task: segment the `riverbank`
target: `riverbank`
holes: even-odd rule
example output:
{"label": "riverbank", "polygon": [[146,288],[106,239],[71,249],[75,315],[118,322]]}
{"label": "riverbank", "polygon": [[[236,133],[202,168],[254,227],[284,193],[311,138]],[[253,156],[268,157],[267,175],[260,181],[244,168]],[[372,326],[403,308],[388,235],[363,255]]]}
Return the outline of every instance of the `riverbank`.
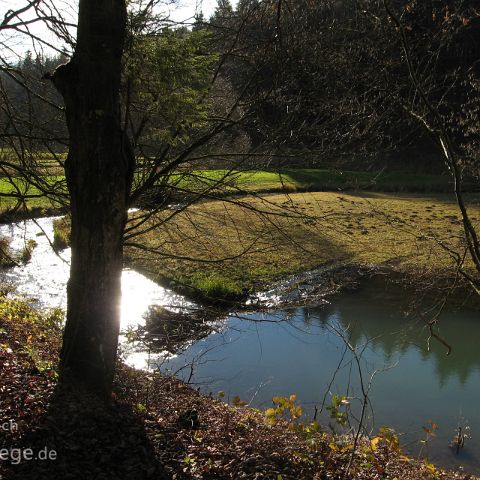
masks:
{"label": "riverbank", "polygon": [[17,210],[6,208],[8,209],[0,209],[0,224],[4,224],[16,222],[33,219],[41,218],[64,215],[69,211],[67,207],[39,206],[37,207],[33,207],[26,210]]}
{"label": "riverbank", "polygon": [[[277,409],[262,411],[251,409],[238,399],[229,399],[232,406],[220,401],[221,393],[209,397],[172,378],[137,371],[120,364],[116,376],[114,396],[107,406],[78,387],[62,387],[57,384],[56,371],[61,332],[58,315],[37,312],[22,301],[8,299],[3,294],[0,300],[1,425],[7,425],[0,436],[0,447],[9,452],[25,452],[28,447],[37,452],[50,452],[46,460],[15,462],[0,461],[0,473],[4,478],[35,479],[68,478],[128,479],[167,478],[188,479],[237,478],[294,479],[352,479],[401,478],[405,480],[438,479],[476,479],[462,472],[445,472],[426,462],[415,461],[404,456],[399,449],[395,434],[387,429],[370,440],[364,439],[358,444],[352,457],[353,443],[351,438],[333,435],[324,431],[321,425],[310,422],[301,425],[296,418],[299,412],[295,398],[277,399]],[[278,407],[282,404],[286,407],[283,412]]]}
{"label": "riverbank", "polygon": [[[148,223],[133,231],[135,238],[126,244],[125,258],[128,265],[160,282],[206,303],[220,299],[229,301],[242,300],[268,288],[271,284],[302,272],[315,270],[330,265],[376,267],[387,267],[426,284],[442,283],[456,277],[456,263],[450,252],[464,252],[462,225],[457,206],[450,195],[416,195],[410,194],[311,192],[312,193],[277,194],[234,200],[205,201],[173,213],[168,210],[153,216]],[[472,219],[477,226],[480,221],[479,216],[473,211]],[[476,208],[479,199],[473,198],[471,205]]]}
{"label": "riverbank", "polygon": [[[158,213],[144,222],[144,210],[130,213],[125,252],[125,265],[142,272],[153,280],[201,303],[243,307],[244,302],[282,282],[294,282],[319,271],[362,271],[380,268],[405,275],[409,283],[415,283],[431,290],[438,286],[443,287],[457,276],[457,266],[452,252],[464,252],[463,229],[457,206],[450,195],[415,195],[411,194],[313,192],[309,193],[282,194],[219,200],[206,200],[184,209],[178,205]],[[55,246],[68,245],[69,221],[55,223]],[[480,220],[474,209],[478,208],[478,198],[471,197],[472,221],[478,226]],[[465,264],[468,269],[468,255]]]}
{"label": "riverbank", "polygon": [[[291,300],[292,304],[308,303],[345,285],[355,284],[355,277],[377,270],[388,272],[397,277],[404,276],[406,283],[414,284],[424,291],[442,290],[454,283],[457,291],[468,292],[468,285],[457,277],[457,266],[454,254],[465,251],[462,223],[454,200],[448,195],[424,195],[359,192],[350,194],[333,192],[310,192],[312,193],[279,194],[219,200],[206,200],[183,209],[181,205],[175,205],[145,219],[146,211],[131,211],[125,246],[125,264],[181,294],[200,303],[213,304],[222,308],[247,308],[266,295],[275,296],[274,290],[290,289],[294,296],[303,295],[302,299]],[[70,225],[67,219],[54,222],[53,245],[60,249],[68,246]],[[478,198],[471,196],[472,221],[479,225]],[[468,255],[464,265],[468,268]]]}

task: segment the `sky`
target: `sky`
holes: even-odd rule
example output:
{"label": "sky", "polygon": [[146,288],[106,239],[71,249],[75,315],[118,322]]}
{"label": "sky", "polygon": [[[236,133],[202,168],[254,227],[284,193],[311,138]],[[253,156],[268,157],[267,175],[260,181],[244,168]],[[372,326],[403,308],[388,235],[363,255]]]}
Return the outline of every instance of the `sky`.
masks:
{"label": "sky", "polygon": [[[38,53],[49,54],[54,53],[54,48],[46,46],[40,46],[38,42],[34,42],[26,35],[21,34],[13,30],[7,29],[0,32],[0,57],[14,61],[18,54],[22,55],[28,50],[32,51],[34,55]],[[188,23],[192,22],[196,13],[202,12],[207,19],[214,11],[218,0],[173,0],[170,5],[163,6],[162,10],[169,15],[170,19],[176,22]],[[49,32],[43,23],[35,23],[28,26],[32,34],[42,38],[54,47],[61,48],[58,38]],[[52,2],[60,11],[65,12],[66,20],[72,23],[76,23],[76,6],[79,0],[52,0]],[[17,9],[21,8],[29,2],[26,0],[0,0],[0,24],[9,9]],[[32,13],[23,15],[24,20],[32,17]],[[231,4],[235,5],[238,0],[233,0]]]}
{"label": "sky", "polygon": [[[193,14],[195,14],[196,4],[197,4],[196,0],[180,0],[180,4],[171,10],[171,15],[173,20],[179,21],[183,21],[187,19],[192,17]],[[217,3],[216,0],[199,0],[198,2],[201,10],[207,19],[213,12]]]}
{"label": "sky", "polygon": [[[165,11],[169,12],[173,20],[178,21],[186,21],[193,18],[197,8],[202,11],[207,19],[213,12],[217,3],[217,0],[175,0],[175,3],[164,7]],[[0,3],[0,22],[7,10],[20,8],[28,3],[27,0],[2,0]],[[67,0],[55,0],[55,4],[59,4],[59,8],[63,11],[68,10],[72,10],[71,4],[74,3]],[[233,0],[231,4],[235,5],[238,0]]]}

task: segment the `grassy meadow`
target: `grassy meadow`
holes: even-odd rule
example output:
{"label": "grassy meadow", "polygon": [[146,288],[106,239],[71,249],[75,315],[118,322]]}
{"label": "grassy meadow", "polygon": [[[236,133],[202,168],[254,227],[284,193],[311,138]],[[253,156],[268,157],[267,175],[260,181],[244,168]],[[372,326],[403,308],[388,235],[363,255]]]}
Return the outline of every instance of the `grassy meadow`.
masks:
{"label": "grassy meadow", "polygon": [[[181,195],[185,193],[197,194],[207,191],[218,196],[253,193],[268,193],[343,190],[359,190],[393,192],[451,192],[449,176],[433,175],[413,175],[397,173],[359,172],[330,169],[296,168],[287,168],[276,171],[256,170],[229,170],[223,169],[204,170],[185,165],[183,170],[173,173],[167,183]],[[0,213],[15,207],[19,198],[24,199],[26,209],[48,208],[56,205],[53,201],[42,194],[42,188],[37,188],[41,182],[43,189],[52,190],[64,194],[66,190],[63,165],[67,154],[25,150],[18,153],[9,148],[0,148],[0,163],[2,167],[0,174]],[[17,172],[25,167],[35,174],[30,180],[21,179]],[[143,177],[140,172],[134,176],[134,184],[141,184]],[[138,158],[139,166],[143,159]]]}
{"label": "grassy meadow", "polygon": [[[0,215],[16,207],[19,202],[28,210],[48,209],[58,207],[59,203],[53,200],[56,193],[62,195],[66,193],[65,179],[62,165],[66,157],[65,153],[53,155],[49,152],[28,151],[16,152],[8,148],[0,148]],[[28,172],[35,173],[31,178],[21,178],[17,172],[26,167]],[[44,194],[45,190],[51,193],[50,197]]]}
{"label": "grassy meadow", "polygon": [[[262,198],[244,198],[237,202],[219,200],[200,203],[176,214],[162,225],[136,237],[132,241],[150,248],[153,252],[127,247],[126,254],[128,263],[153,277],[191,286],[207,296],[233,298],[245,292],[263,288],[269,283],[286,275],[329,264],[352,264],[389,265],[416,273],[436,275],[440,272],[448,272],[454,265],[446,247],[463,252],[462,227],[456,206],[451,195],[435,195],[368,193],[307,192],[302,193],[266,195]],[[473,204],[473,218],[480,227],[478,202]],[[164,221],[173,212],[167,211],[160,214],[154,221]]]}
{"label": "grassy meadow", "polygon": [[[0,178],[0,213],[2,213],[15,208],[19,201],[23,201],[27,210],[40,209],[46,209],[58,207],[59,203],[45,195],[42,190],[26,182],[22,179],[14,178],[5,178]],[[64,191],[60,184],[64,181],[63,177],[51,177],[44,177],[45,185],[50,191],[58,187],[58,191]]]}
{"label": "grassy meadow", "polygon": [[[159,213],[138,229],[127,233],[136,235],[127,239],[125,252],[127,265],[141,270],[153,278],[179,287],[188,286],[191,293],[214,298],[235,299],[249,292],[261,289],[270,283],[287,275],[330,264],[352,264],[389,265],[415,272],[449,272],[453,263],[448,250],[464,252],[462,228],[457,207],[453,200],[449,177],[445,176],[340,171],[332,170],[291,168],[278,171],[196,170],[173,173],[169,184],[179,192],[199,193],[207,190],[220,199],[202,201],[182,211],[168,210]],[[59,205],[43,194],[41,189],[19,178],[6,176],[6,170],[0,180],[0,214],[16,207],[18,195],[24,195],[27,209],[40,212]],[[45,154],[36,159],[43,173],[39,178],[49,188],[64,193],[65,185],[60,166],[65,157],[52,158]],[[68,244],[68,223],[58,221],[55,227],[57,247]],[[478,200],[473,195],[472,212],[475,223],[479,224]],[[140,212],[132,215],[131,225],[135,224]]]}
{"label": "grassy meadow", "polygon": [[173,176],[171,183],[184,190],[202,191],[219,183],[223,191],[227,193],[263,193],[341,190],[360,190],[394,192],[447,192],[451,191],[450,177],[438,175],[416,175],[397,173],[386,173],[364,172],[303,168],[289,168],[276,171],[257,170],[253,171],[225,170],[196,170],[179,173]]}

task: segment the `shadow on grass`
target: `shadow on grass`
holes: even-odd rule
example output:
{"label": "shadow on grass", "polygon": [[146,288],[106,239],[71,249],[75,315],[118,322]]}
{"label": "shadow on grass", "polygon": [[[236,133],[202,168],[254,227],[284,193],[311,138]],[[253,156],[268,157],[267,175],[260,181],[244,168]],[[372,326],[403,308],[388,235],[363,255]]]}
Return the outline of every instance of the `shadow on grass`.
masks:
{"label": "shadow on grass", "polygon": [[448,176],[435,175],[420,175],[393,173],[332,170],[298,169],[289,169],[281,172],[306,190],[367,190],[385,192],[409,192],[413,193],[444,192],[450,192],[452,188],[450,184],[450,180]]}

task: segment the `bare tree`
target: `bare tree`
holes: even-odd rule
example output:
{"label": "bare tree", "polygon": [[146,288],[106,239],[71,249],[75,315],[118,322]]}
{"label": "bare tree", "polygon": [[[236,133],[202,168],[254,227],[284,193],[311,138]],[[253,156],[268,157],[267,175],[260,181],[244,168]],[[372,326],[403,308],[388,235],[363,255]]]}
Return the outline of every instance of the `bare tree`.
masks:
{"label": "bare tree", "polygon": [[[480,295],[480,248],[478,227],[473,220],[464,191],[464,177],[470,174],[475,176],[475,160],[473,164],[474,171],[469,170],[471,166],[465,153],[466,149],[459,144],[459,136],[454,133],[465,124],[464,115],[468,118],[474,116],[474,112],[467,110],[478,108],[477,101],[461,102],[460,107],[447,109],[442,108],[442,101],[448,91],[459,85],[465,86],[465,79],[473,83],[477,77],[479,57],[477,52],[476,58],[470,58],[467,67],[462,69],[459,64],[454,67],[453,78],[443,78],[439,75],[428,76],[428,84],[419,75],[419,66],[415,64],[411,43],[407,35],[406,27],[389,2],[384,0],[385,9],[400,37],[403,54],[416,101],[410,102],[410,106],[405,105],[405,111],[412,117],[431,135],[435,138],[441,148],[445,164],[452,179],[453,190],[462,221],[465,244],[465,251],[456,251],[442,243],[441,246],[446,249],[456,264],[458,271],[470,284],[475,291]],[[456,15],[463,26],[468,25],[472,21],[478,22],[478,13],[467,8]],[[443,95],[439,98],[438,91],[439,84],[446,82],[442,90]],[[430,11],[427,19],[431,21],[435,13]],[[448,17],[444,17],[444,23],[451,28]],[[473,268],[469,268],[467,259],[469,259]],[[433,84],[436,89],[426,87]],[[467,145],[467,151],[474,145]],[[443,43],[439,48],[447,48]],[[467,122],[467,128],[471,126],[471,122]],[[467,135],[462,136],[471,142]],[[474,97],[478,95],[478,91],[473,93]],[[448,6],[445,15],[449,15]],[[460,27],[454,26],[455,31]],[[461,57],[456,61],[460,62]]]}

